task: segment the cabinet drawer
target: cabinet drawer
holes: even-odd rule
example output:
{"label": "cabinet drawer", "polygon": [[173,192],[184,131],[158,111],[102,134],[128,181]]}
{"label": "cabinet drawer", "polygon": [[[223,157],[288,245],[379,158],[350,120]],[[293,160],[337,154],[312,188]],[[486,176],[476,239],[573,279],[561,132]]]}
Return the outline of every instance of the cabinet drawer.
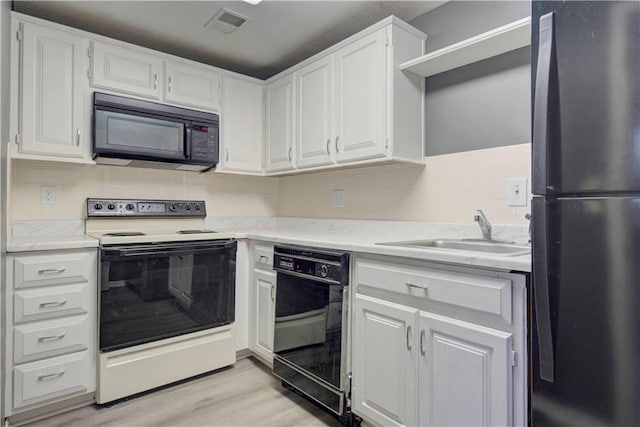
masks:
{"label": "cabinet drawer", "polygon": [[69,395],[93,391],[95,387],[95,361],[92,357],[93,353],[88,351],[81,352],[18,366],[13,369],[13,407],[18,408]]}
{"label": "cabinet drawer", "polygon": [[14,294],[14,319],[15,323],[78,314],[84,314],[90,312],[94,312],[98,301],[92,300],[92,295],[96,295],[91,288],[96,285],[85,282],[67,285],[51,286],[40,288],[18,290]]}
{"label": "cabinet drawer", "polygon": [[269,266],[269,270],[271,270],[273,265],[273,246],[271,245],[256,244],[254,250],[254,258],[255,264],[263,268],[267,265]]}
{"label": "cabinet drawer", "polygon": [[512,318],[511,299],[512,285],[510,280],[435,269],[416,267],[375,261],[357,260],[356,265],[357,284],[413,296],[497,315],[510,323]]}
{"label": "cabinet drawer", "polygon": [[93,324],[90,320],[88,314],[60,319],[36,322],[15,326],[14,331],[14,364],[23,363],[74,352],[85,350],[93,346],[92,336]]}
{"label": "cabinet drawer", "polygon": [[95,279],[96,271],[97,267],[96,262],[96,252],[92,250],[90,251],[82,251],[59,254],[29,255],[16,256],[14,259],[14,285],[16,289],[28,287],[67,283],[78,281],[90,281]]}

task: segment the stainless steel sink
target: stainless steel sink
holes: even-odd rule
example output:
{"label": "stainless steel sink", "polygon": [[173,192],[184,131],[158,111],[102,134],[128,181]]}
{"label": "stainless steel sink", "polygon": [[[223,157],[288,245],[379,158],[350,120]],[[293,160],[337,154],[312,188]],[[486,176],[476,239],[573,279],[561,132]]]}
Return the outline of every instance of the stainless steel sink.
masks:
{"label": "stainless steel sink", "polygon": [[433,248],[470,251],[511,256],[515,256],[529,254],[531,250],[530,246],[517,245],[507,242],[493,240],[475,239],[432,239],[428,240],[421,240],[390,242],[382,242],[376,244],[381,245],[420,248]]}

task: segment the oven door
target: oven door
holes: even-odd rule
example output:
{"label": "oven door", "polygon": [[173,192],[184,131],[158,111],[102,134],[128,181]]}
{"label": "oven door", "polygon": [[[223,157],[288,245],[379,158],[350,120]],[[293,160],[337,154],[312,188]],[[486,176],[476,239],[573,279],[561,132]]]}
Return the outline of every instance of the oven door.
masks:
{"label": "oven door", "polygon": [[338,414],[342,413],[342,395],[346,358],[342,357],[346,344],[346,324],[348,287],[294,274],[278,271],[275,311],[274,350],[274,373],[288,383],[296,387]]}
{"label": "oven door", "polygon": [[101,249],[100,276],[100,351],[109,351],[232,323],[234,319],[235,305],[235,274],[236,240],[218,240],[157,244],[142,244],[105,246]]}

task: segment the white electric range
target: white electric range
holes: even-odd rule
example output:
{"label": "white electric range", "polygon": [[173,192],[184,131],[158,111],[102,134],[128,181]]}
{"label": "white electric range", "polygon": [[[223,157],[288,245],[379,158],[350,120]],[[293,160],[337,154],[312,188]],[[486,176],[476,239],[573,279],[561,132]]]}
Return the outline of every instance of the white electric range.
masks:
{"label": "white electric range", "polygon": [[99,284],[99,350],[97,402],[102,404],[226,366],[235,363],[235,345],[233,331],[235,316],[235,271],[236,243],[233,233],[218,233],[203,227],[206,210],[205,201],[104,199],[88,198],[87,203],[86,233],[100,241]]}

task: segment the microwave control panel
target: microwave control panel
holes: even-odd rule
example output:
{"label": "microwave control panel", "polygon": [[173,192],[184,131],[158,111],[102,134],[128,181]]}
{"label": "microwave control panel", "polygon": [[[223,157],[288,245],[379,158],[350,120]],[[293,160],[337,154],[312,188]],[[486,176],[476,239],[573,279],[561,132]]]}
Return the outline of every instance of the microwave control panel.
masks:
{"label": "microwave control panel", "polygon": [[206,216],[206,207],[204,201],[166,200],[143,200],[121,199],[107,199],[87,198],[87,217],[192,217],[200,217],[202,218]]}

